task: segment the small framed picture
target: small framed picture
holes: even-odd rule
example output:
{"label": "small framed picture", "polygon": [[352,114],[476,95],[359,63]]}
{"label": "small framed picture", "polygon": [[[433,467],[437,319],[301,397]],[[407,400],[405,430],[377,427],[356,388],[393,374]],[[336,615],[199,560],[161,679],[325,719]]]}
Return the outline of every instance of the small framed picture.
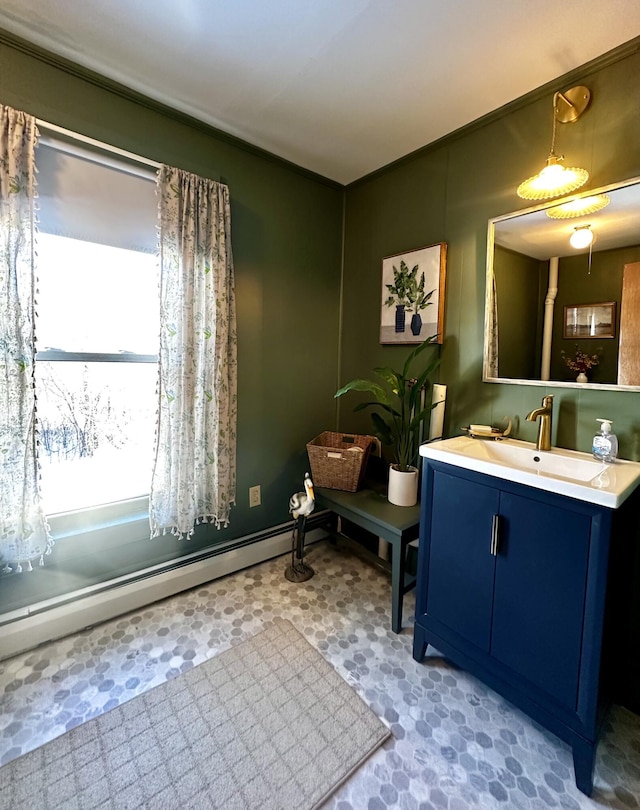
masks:
{"label": "small framed picture", "polygon": [[564,339],[615,338],[615,316],[616,302],[606,302],[604,303],[564,306],[564,330],[563,335]]}
{"label": "small framed picture", "polygon": [[444,301],[446,262],[446,243],[443,242],[384,258],[382,264],[382,295],[380,333],[380,344],[407,344],[420,343],[432,335],[438,335],[433,343],[442,343],[444,335]]}

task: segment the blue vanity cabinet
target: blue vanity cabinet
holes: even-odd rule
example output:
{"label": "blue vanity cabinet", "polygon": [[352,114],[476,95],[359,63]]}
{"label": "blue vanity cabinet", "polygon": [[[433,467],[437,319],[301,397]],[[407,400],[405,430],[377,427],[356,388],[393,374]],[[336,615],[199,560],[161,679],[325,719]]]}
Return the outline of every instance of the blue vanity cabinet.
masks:
{"label": "blue vanity cabinet", "polygon": [[413,658],[423,660],[428,643],[462,668],[467,669],[572,746],[577,786],[588,795],[592,792],[595,751],[601,717],[600,668],[613,510],[424,458],[422,500]]}

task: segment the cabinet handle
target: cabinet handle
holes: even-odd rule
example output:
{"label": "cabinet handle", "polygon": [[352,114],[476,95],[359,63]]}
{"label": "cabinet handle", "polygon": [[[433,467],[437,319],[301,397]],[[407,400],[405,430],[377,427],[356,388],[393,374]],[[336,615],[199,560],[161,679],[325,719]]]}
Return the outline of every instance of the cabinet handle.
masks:
{"label": "cabinet handle", "polygon": [[494,556],[498,556],[499,538],[499,533],[500,517],[497,513],[492,516],[491,544],[490,549],[490,553]]}

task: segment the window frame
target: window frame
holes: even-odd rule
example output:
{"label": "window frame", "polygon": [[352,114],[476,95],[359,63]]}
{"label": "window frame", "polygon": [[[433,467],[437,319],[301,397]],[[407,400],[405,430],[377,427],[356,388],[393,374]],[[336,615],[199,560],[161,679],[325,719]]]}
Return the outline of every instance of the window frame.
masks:
{"label": "window frame", "polygon": [[[156,173],[162,164],[41,120],[37,120],[39,131],[39,145],[136,177],[155,186],[156,182]],[[96,504],[48,512],[47,517],[54,540],[58,541],[70,536],[92,531],[101,526],[109,532],[129,523],[142,525],[141,515],[145,513],[145,521],[148,526],[148,508],[149,492]],[[37,344],[34,356],[34,374],[38,375],[38,363],[138,363],[159,365],[158,353],[149,354],[126,350],[115,352],[87,352],[56,348],[38,349]],[[37,227],[36,243],[39,234],[74,239],[78,237]],[[79,238],[93,244],[102,244],[102,242]],[[136,248],[124,247],[130,251]]]}

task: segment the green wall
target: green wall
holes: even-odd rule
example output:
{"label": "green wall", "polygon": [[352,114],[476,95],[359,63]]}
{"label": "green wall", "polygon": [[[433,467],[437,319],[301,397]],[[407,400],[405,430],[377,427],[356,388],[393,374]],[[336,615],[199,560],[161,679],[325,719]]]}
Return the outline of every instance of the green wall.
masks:
{"label": "green wall", "polygon": [[[447,150],[438,148],[424,152],[417,160],[400,164],[347,188],[345,216],[345,265],[343,285],[341,384],[355,377],[370,377],[373,367],[388,365],[398,370],[413,347],[380,345],[379,336],[382,295],[382,257],[445,241],[446,226],[447,164]],[[340,399],[339,422],[341,430],[365,433],[372,433],[372,424],[366,412],[353,413],[354,405],[371,397],[350,394]],[[438,346],[425,352],[415,367],[418,371],[426,366],[430,358],[424,356],[441,352]],[[457,283],[451,272],[451,256],[449,256],[446,283],[448,290]],[[450,333],[450,324],[446,325],[446,334]]]}
{"label": "green wall", "polygon": [[[362,375],[378,364],[397,364],[408,351],[403,347],[381,347],[377,341],[382,257],[439,241],[448,242],[445,339],[439,380],[449,386],[445,428],[447,435],[458,435],[462,426],[472,423],[500,423],[505,415],[513,418],[515,436],[534,441],[537,425],[523,421],[526,413],[538,404],[545,393],[555,394],[554,443],[564,447],[589,451],[597,416],[614,420],[622,457],[640,460],[640,393],[482,383],[482,366],[487,226],[488,219],[529,207],[515,194],[517,184],[540,169],[549,151],[553,92],[582,83],[591,88],[592,105],[579,122],[558,132],[558,149],[567,155],[571,165],[583,166],[590,171],[589,189],[640,175],[640,58],[638,40],[558,80],[455,134],[347,187],[341,383]],[[368,429],[368,422],[359,414],[354,416],[345,401],[340,410],[341,429]]]}
{"label": "green wall", "polygon": [[541,268],[538,260],[495,245],[493,267],[495,279],[499,329],[498,334],[498,376],[521,379],[530,379],[540,375],[539,353],[537,349],[541,343],[540,322],[540,297],[541,287],[540,282]]}
{"label": "green wall", "polygon": [[[337,386],[343,199],[342,187],[271,156],[66,63],[0,33],[0,101],[50,122],[137,154],[225,182],[229,186],[232,212],[232,239],[236,273],[238,332],[238,500],[228,528],[220,531],[202,525],[190,541],[177,541],[172,535],[134,542],[127,538],[120,547],[97,540],[88,548],[81,538],[60,541],[45,567],[30,574],[1,577],[0,607],[7,610],[261,530],[289,520],[288,503],[291,493],[300,489],[307,467],[306,442],[336,422],[333,394]],[[248,509],[248,487],[262,485],[262,507]]]}
{"label": "green wall", "polygon": [[[640,261],[640,246],[634,245],[593,253],[590,259],[587,251],[559,258],[557,293],[555,300],[550,365],[550,380],[574,382],[576,374],[568,369],[562,353],[573,358],[577,348],[589,355],[597,353],[600,360],[598,365],[589,371],[589,380],[594,383],[613,384],[617,383],[619,328],[623,271],[625,264]],[[499,330],[499,376],[518,379],[540,379],[542,328],[549,269],[549,264],[495,244],[493,265],[497,294]],[[616,308],[613,338],[583,339],[564,339],[564,311],[567,306],[602,303],[613,302]]]}
{"label": "green wall", "polygon": [[[566,356],[573,356],[577,347],[588,354],[598,353],[601,362],[587,374],[590,380],[599,383],[617,383],[620,306],[621,302],[623,269],[625,264],[640,261],[640,249],[637,245],[613,250],[593,253],[590,269],[588,253],[583,253],[559,259],[558,288],[552,342],[552,351],[550,375],[552,379],[570,380],[574,374],[567,367],[560,353],[564,349]],[[565,306],[596,303],[614,302],[616,306],[615,338],[600,339],[563,339],[563,318]]]}

